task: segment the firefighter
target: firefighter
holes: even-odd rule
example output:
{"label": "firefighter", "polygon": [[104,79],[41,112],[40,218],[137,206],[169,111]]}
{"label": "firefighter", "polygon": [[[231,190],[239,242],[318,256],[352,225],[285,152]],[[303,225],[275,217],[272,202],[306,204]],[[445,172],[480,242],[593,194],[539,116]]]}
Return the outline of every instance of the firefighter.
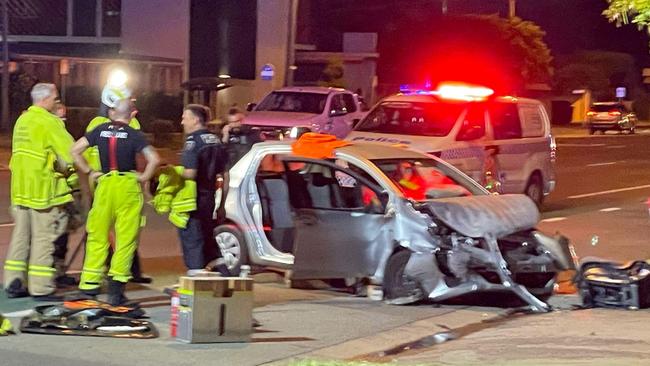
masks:
{"label": "firefighter", "polygon": [[68,218],[63,206],[73,199],[66,178],[72,171],[72,158],[69,151],[75,141],[66,130],[64,123],[52,113],[58,98],[58,93],[54,84],[38,83],[32,88],[31,95],[33,105],[18,118],[13,130],[12,155],[10,163],[11,177],[11,203],[15,225],[4,267],[4,287],[8,297],[22,297],[31,294],[35,299],[50,300],[55,290],[54,278],[56,273],[53,256],[55,240],[66,231]]}
{"label": "firefighter", "polygon": [[[118,101],[113,109],[109,110],[110,122],[98,126],[75,143],[72,149],[72,154],[79,169],[95,181],[97,186],[92,206],[88,216],[86,230],[88,234],[85,259],[79,287],[81,291],[89,295],[98,295],[105,270],[105,266],[108,254],[110,227],[115,224],[115,250],[110,263],[108,287],[108,302],[113,305],[120,305],[127,301],[124,292],[125,285],[131,277],[131,267],[142,220],[141,214],[143,203],[143,198],[140,184],[151,179],[160,160],[154,148],[150,146],[141,132],[128,126],[132,112],[130,100],[124,99]],[[101,172],[93,171],[81,154],[90,146],[97,146],[102,168]],[[143,153],[147,163],[143,173],[136,173],[136,153]]]}
{"label": "firefighter", "polygon": [[[90,133],[93,129],[102,124],[109,122],[108,111],[115,106],[117,96],[106,92],[106,87],[102,96],[102,102],[99,115],[91,120],[86,128],[86,133]],[[132,269],[131,268],[133,277],[130,282],[147,284],[152,282],[152,278],[142,274],[141,270],[140,259],[137,251],[135,251]],[[101,163],[97,147],[92,147],[84,152],[84,157],[92,170],[101,171]],[[136,130],[140,130],[141,126],[138,120],[135,116],[137,111],[132,103],[133,111],[128,126]],[[84,200],[86,207],[90,206],[92,201],[90,197],[94,191],[94,187],[91,181],[90,192]],[[121,94],[126,98],[130,97],[130,91],[126,90]],[[106,93],[114,97],[112,98],[106,97]]]}
{"label": "firefighter", "polygon": [[207,130],[206,124],[209,119],[209,110],[202,105],[190,104],[185,108],[182,118],[182,123],[186,138],[181,160],[183,168],[182,178],[196,181],[196,210],[190,213],[186,228],[179,228],[179,234],[183,250],[184,259],[189,272],[204,269],[207,265],[209,270],[215,270],[226,276],[231,275],[223,260],[221,251],[218,247],[213,234],[216,223],[214,216],[217,175],[223,175],[228,164],[227,154],[218,137]]}

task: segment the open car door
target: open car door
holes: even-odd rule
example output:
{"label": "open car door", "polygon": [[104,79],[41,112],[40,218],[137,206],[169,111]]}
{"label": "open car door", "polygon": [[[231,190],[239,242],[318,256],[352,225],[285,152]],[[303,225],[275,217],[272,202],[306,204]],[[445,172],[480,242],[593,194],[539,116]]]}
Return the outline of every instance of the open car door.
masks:
{"label": "open car door", "polygon": [[330,161],[301,158],[292,158],[285,161],[285,172],[289,190],[290,202],[295,214],[295,229],[293,279],[304,279],[364,277],[374,274],[384,251],[391,245],[386,224],[389,219],[385,218],[380,187],[346,168],[341,167]]}

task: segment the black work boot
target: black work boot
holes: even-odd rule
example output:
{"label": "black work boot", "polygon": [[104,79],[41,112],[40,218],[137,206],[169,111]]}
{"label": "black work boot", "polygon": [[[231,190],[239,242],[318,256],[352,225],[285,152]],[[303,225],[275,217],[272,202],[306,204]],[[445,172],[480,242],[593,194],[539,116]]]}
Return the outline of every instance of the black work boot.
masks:
{"label": "black work boot", "polygon": [[128,300],[124,294],[125,287],[125,283],[117,281],[110,279],[108,282],[108,298],[107,302],[113,306],[117,306],[125,304]]}
{"label": "black work boot", "polygon": [[16,278],[9,285],[5,290],[8,298],[16,298],[27,297],[30,295],[26,287],[25,287],[20,279]]}

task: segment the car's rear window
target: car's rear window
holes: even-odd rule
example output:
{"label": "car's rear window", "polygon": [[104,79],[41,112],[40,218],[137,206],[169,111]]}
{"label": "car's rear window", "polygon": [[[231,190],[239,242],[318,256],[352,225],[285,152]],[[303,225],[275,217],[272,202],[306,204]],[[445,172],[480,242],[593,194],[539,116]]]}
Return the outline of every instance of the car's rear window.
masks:
{"label": "car's rear window", "polygon": [[391,134],[433,136],[447,136],[465,107],[463,104],[457,104],[434,102],[429,103],[425,102],[383,102],[372,110],[366,118],[358,124],[355,130],[360,131]]}
{"label": "car's rear window", "polygon": [[620,105],[592,105],[592,110],[596,112],[607,112],[615,110],[619,111],[624,110],[624,107]]}

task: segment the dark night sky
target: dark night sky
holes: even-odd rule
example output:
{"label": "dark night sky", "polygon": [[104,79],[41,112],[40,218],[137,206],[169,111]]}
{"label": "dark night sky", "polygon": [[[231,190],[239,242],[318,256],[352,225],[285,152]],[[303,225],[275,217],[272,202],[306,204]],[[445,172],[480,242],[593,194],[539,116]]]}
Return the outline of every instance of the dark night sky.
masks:
{"label": "dark night sky", "polygon": [[[635,55],[639,61],[646,61],[648,57],[648,37],[646,32],[640,31],[634,25],[629,25],[618,28],[601,15],[602,11],[607,8],[607,2],[603,0],[517,0],[517,15],[526,20],[531,20],[537,23],[547,32],[546,40],[555,55],[570,53],[576,49],[598,49],[629,53]],[[498,12],[503,15],[507,15],[507,0],[449,0],[449,13],[459,14],[478,11],[488,13]]]}
{"label": "dark night sky", "polygon": [[[517,15],[524,19],[536,22],[547,32],[545,39],[555,56],[571,53],[575,50],[582,49],[592,50],[597,49],[629,53],[634,55],[641,64],[650,65],[650,58],[647,33],[639,30],[633,25],[628,25],[617,28],[615,24],[608,22],[601,14],[607,7],[607,0],[517,0]],[[403,9],[415,9],[410,13],[420,17],[430,16],[432,20],[440,16],[441,0],[312,0],[319,29],[326,29],[330,35],[320,35],[319,48],[332,50],[340,47],[340,37],[334,40],[330,34],[348,31],[368,31],[381,32],[386,29],[386,25],[392,22],[404,22],[398,17],[403,17]],[[508,0],[448,0],[450,14],[455,15],[477,13],[485,14],[498,13],[507,16]]]}

